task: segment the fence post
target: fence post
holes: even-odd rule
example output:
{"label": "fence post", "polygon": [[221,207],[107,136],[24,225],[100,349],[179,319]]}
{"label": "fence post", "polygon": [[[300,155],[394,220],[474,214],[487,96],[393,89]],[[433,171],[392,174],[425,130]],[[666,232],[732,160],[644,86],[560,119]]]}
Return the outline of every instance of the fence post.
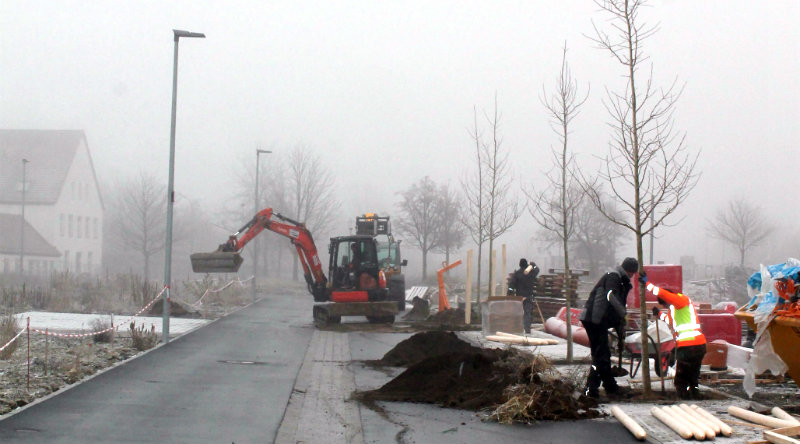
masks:
{"label": "fence post", "polygon": [[27,328],[26,326],[27,334],[27,345],[28,343],[27,352],[27,387],[28,393],[30,390],[30,317],[28,317],[27,320]]}
{"label": "fence post", "polygon": [[49,328],[46,328],[45,337],[45,376],[48,376],[49,354]]}

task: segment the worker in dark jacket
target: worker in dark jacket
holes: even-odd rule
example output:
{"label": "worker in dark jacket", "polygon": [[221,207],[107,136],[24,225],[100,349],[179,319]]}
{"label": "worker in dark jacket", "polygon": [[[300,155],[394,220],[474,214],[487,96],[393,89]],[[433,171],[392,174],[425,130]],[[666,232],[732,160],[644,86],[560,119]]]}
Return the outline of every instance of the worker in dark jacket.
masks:
{"label": "worker in dark jacket", "polygon": [[518,296],[524,297],[523,302],[523,327],[526,334],[530,334],[531,330],[534,290],[539,270],[535,263],[531,262],[530,265],[524,257],[519,262],[519,269],[514,272],[511,278],[509,288],[513,289],[514,293]]}
{"label": "worker in dark jacket", "polygon": [[631,257],[624,259],[621,265],[605,273],[599,280],[592,291],[579,318],[584,326],[590,343],[592,362],[585,389],[585,395],[595,398],[599,396],[598,392],[601,382],[608,396],[621,394],[621,390],[614,378],[611,371],[608,337],[608,329],[613,327],[617,330],[619,346],[622,347],[625,334],[626,314],[626,298],[632,287],[631,280],[638,271],[639,265],[637,260]]}

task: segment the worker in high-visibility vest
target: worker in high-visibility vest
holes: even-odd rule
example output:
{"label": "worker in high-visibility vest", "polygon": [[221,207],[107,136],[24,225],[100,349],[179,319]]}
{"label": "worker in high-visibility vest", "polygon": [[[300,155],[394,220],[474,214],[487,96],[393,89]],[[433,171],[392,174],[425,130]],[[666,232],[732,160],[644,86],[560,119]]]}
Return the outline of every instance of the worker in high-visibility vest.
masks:
{"label": "worker in high-visibility vest", "polygon": [[698,387],[701,364],[706,351],[706,339],[702,331],[697,315],[697,311],[690,298],[681,293],[676,293],[659,287],[651,283],[647,283],[646,273],[639,276],[639,281],[642,285],[646,285],[646,289],[658,298],[658,304],[670,310],[668,314],[658,313],[672,328],[677,347],[676,356],[676,372],[674,383],[680,399],[701,399]]}

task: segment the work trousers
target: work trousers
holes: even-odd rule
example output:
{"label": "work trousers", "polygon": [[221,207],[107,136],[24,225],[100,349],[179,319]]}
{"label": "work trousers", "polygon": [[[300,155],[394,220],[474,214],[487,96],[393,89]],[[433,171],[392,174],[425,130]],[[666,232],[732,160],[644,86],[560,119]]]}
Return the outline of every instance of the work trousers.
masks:
{"label": "work trousers", "polygon": [[532,312],[534,304],[533,297],[532,295],[524,298],[522,302],[523,308],[523,325],[525,333],[531,333],[532,316]]}
{"label": "work trousers", "polygon": [[676,371],[674,383],[678,394],[681,399],[692,399],[698,395],[698,386],[702,360],[706,352],[706,344],[678,347],[676,353]]}
{"label": "work trousers", "polygon": [[590,392],[596,392],[600,386],[601,381],[607,393],[612,393],[618,391],[619,387],[611,372],[611,355],[609,347],[608,334],[608,329],[585,321],[581,321],[589,338],[592,361],[591,368],[587,380],[586,389]]}

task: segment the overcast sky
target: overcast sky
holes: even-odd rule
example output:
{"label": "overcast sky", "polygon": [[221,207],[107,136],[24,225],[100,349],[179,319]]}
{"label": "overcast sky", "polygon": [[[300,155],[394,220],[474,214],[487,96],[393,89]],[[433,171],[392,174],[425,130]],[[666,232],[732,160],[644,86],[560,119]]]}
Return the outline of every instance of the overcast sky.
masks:
{"label": "overcast sky", "polygon": [[[426,175],[455,187],[470,164],[473,145],[466,130],[472,125],[473,109],[491,110],[496,92],[502,116],[503,146],[510,152],[519,186],[536,187],[550,164],[549,149],[556,141],[539,98],[543,86],[552,88],[565,41],[569,48],[568,59],[581,90],[591,89],[589,100],[573,125],[572,147],[585,168],[598,169],[597,157],[608,153],[608,116],[602,105],[605,88],[621,89],[621,68],[587,38],[594,22],[603,28],[607,22],[592,1],[235,1],[217,2],[161,1],[113,2],[6,0],[0,4],[0,128],[84,129],[99,177],[105,182],[147,169],[167,180],[173,57],[172,28],[206,33],[207,39],[184,39],[180,41],[176,172],[176,190],[212,208],[231,194],[233,173],[244,155],[254,160],[256,147],[272,149],[277,157],[299,143],[310,146],[334,171],[347,227],[355,215],[367,211],[395,212],[396,193]],[[762,207],[783,231],[753,263],[781,260],[799,246],[796,158],[800,116],[800,3],[794,0],[760,2],[749,0],[653,0],[643,16],[650,23],[660,23],[660,31],[646,43],[658,85],[685,81],[685,91],[677,106],[675,129],[685,132],[688,149],[699,152],[700,183],[672,221],[681,224],[658,232],[656,260],[677,263],[681,255],[693,254],[700,263],[735,262],[733,250],[707,238],[704,226],[714,210],[741,194]],[[503,241],[516,244],[510,251],[511,257],[541,255],[529,241],[536,229],[527,215]]]}

